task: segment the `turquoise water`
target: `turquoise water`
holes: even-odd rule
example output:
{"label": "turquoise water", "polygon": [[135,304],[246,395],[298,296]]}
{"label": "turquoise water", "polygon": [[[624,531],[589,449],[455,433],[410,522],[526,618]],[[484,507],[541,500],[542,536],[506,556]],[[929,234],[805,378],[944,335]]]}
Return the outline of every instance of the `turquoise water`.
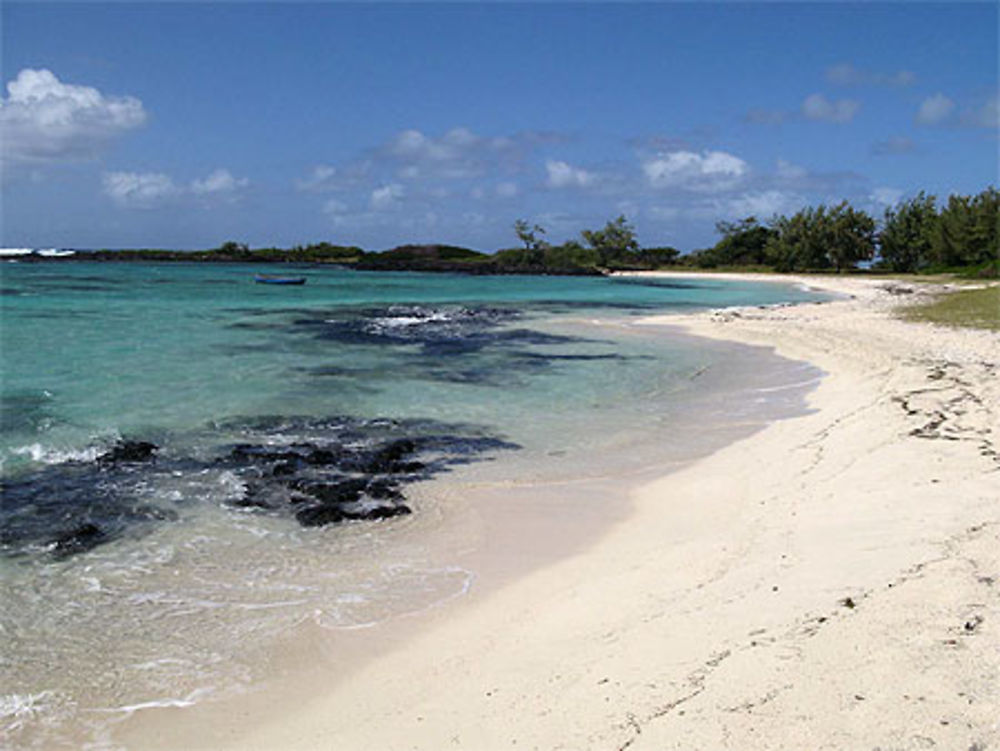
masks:
{"label": "turquoise water", "polygon": [[[494,277],[358,272],[328,268],[295,269],[309,280],[301,288],[254,284],[250,265],[64,263],[0,264],[0,407],[0,459],[5,486],[0,518],[0,598],[7,604],[0,616],[0,726],[25,747],[107,747],[110,724],[146,706],[182,706],[254,684],[254,659],[280,634],[307,621],[325,628],[356,628],[462,594],[475,576],[424,544],[450,516],[439,483],[540,482],[634,470],[699,453],[742,425],[801,409],[802,387],[818,374],[758,350],[708,343],[635,324],[643,314],[819,300],[818,294],[789,285],[641,278]],[[348,477],[385,484],[386,475],[414,513],[389,520],[314,527],[297,523],[303,488]],[[131,463],[106,459],[122,439],[155,444],[155,460]],[[388,447],[405,453],[411,469],[371,469],[372,455]],[[338,454],[337,462],[315,459],[323,452]],[[369,483],[361,504],[378,494]]]}
{"label": "turquoise water", "polygon": [[547,337],[515,334],[563,319],[626,316],[646,312],[817,299],[816,294],[783,285],[553,277],[474,277],[309,269],[307,286],[293,288],[251,284],[254,268],[242,266],[65,263],[4,265],[0,352],[3,356],[1,461],[8,472],[34,458],[48,459],[87,448],[115,436],[180,432],[235,415],[296,414],[472,419],[508,429],[542,407],[606,397],[622,371],[635,371],[638,381],[664,366],[678,373],[695,362],[678,347],[663,354],[655,365],[647,352],[619,354],[619,344],[602,332],[553,332]]}

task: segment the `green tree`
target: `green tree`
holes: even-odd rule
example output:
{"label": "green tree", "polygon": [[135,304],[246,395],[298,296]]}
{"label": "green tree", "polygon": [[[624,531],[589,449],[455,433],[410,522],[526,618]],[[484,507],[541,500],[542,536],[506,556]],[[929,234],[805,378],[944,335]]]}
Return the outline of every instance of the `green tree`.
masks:
{"label": "green tree", "polygon": [[990,187],[975,196],[950,195],[947,204],[940,213],[936,231],[932,234],[931,247],[932,258],[935,263],[947,267],[973,265],[998,260],[998,225],[1000,221],[1000,195],[995,188]]}
{"label": "green tree", "polygon": [[246,244],[233,241],[227,241],[219,247],[210,252],[224,259],[252,259],[253,255],[249,248]]}
{"label": "green tree", "polygon": [[736,222],[721,221],[716,223],[716,230],[722,237],[706,256],[706,260],[710,261],[712,265],[761,265],[767,262],[766,246],[776,233],[774,229],[760,224],[756,218],[752,216]]}
{"label": "green tree", "polygon": [[530,251],[543,250],[549,246],[547,242],[539,236],[547,233],[542,226],[537,224],[531,225],[525,220],[519,219],[514,222],[514,229],[520,241],[525,245],[525,249]]}
{"label": "green tree", "polygon": [[779,216],[774,222],[775,233],[768,241],[765,251],[767,261],[779,271],[790,271],[808,269],[821,269],[829,267],[829,260],[823,247],[821,226],[826,222],[824,205],[817,208],[808,207],[799,211],[791,217]]}
{"label": "green tree", "polygon": [[971,263],[976,264],[988,261],[1000,261],[1000,192],[994,187],[989,187],[972,199],[971,208],[973,223],[970,252],[968,253]]}
{"label": "green tree", "polygon": [[828,258],[839,274],[844,268],[855,268],[860,261],[871,261],[875,254],[876,240],[876,222],[871,216],[862,210],[856,210],[845,200],[827,213],[824,227]]}
{"label": "green tree", "polygon": [[913,272],[930,264],[932,259],[932,239],[936,231],[938,216],[935,204],[936,198],[921,191],[917,196],[885,210],[882,230],[879,236],[880,255],[884,263],[892,270],[898,272]]}
{"label": "green tree", "polygon": [[962,266],[972,262],[970,250],[972,246],[974,221],[970,197],[954,194],[949,196],[947,204],[941,211],[931,239],[931,252],[933,261],[939,265],[947,267]]}
{"label": "green tree", "polygon": [[547,247],[544,251],[544,267],[551,271],[562,271],[580,269],[592,269],[599,265],[599,254],[593,249],[584,247],[578,242],[571,240],[561,245]]}
{"label": "green tree", "polygon": [[875,254],[875,220],[865,212],[853,209],[846,200],[831,208],[822,205],[803,209],[791,217],[779,217],[773,222],[776,233],[768,242],[765,250],[768,261],[781,271],[804,270],[821,270],[833,267],[839,272],[846,268],[854,267],[859,261],[870,260]]}
{"label": "green tree", "polygon": [[598,253],[601,265],[607,267],[617,263],[628,262],[632,260],[639,247],[634,227],[628,221],[623,214],[615,219],[608,222],[602,230],[583,230],[581,234],[584,241]]}
{"label": "green tree", "polygon": [[651,268],[655,268],[677,264],[680,253],[678,249],[668,246],[658,247],[642,248],[638,251],[637,258],[643,264]]}

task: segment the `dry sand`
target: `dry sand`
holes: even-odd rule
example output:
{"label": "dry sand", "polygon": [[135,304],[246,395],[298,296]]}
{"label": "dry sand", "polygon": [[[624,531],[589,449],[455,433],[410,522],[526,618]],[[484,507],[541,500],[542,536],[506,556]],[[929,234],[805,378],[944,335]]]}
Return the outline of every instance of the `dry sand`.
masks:
{"label": "dry sand", "polygon": [[773,347],[779,354],[815,363],[829,374],[809,399],[813,413],[785,420],[636,491],[633,511],[591,547],[489,593],[451,607],[399,647],[363,666],[346,680],[316,683],[308,700],[256,717],[231,717],[233,749],[475,749],[975,749],[1000,746],[1000,459],[998,442],[1000,335],[895,321],[890,309],[924,293],[903,294],[883,280],[807,278],[804,283],[854,296],[822,305],[747,309],[647,320],[650,326],[680,326],[698,335]]}

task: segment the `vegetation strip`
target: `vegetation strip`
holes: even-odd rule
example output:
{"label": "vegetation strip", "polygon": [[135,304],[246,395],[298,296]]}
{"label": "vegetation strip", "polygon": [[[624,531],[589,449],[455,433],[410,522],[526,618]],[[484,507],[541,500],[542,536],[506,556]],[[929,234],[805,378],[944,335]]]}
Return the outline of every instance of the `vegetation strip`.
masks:
{"label": "vegetation strip", "polygon": [[929,322],[948,326],[967,327],[1000,330],[1000,286],[994,286],[948,292],[928,304],[909,307],[902,311],[902,316],[908,320]]}
{"label": "vegetation strip", "polygon": [[545,241],[546,228],[519,218],[512,226],[523,247],[503,249],[490,254],[447,244],[405,245],[382,252],[370,252],[355,246],[342,246],[324,242],[287,249],[267,248],[251,250],[247,245],[230,241],[215,249],[200,251],[154,250],[41,251],[18,259],[33,260],[160,261],[337,264],[363,270],[429,271],[483,274],[543,274],[598,275],[609,271],[640,270],[677,267],[792,272],[856,270],[860,264],[870,264],[875,271],[934,273],[954,271],[977,278],[1000,277],[1000,191],[991,186],[975,196],[951,195],[939,210],[934,197],[922,193],[886,209],[880,221],[845,201],[833,206],[806,207],[790,217],[776,216],[763,223],[753,215],[736,222],[720,222],[715,226],[721,238],[714,246],[682,254],[676,247],[640,247],[634,225],[622,214],[597,230],[582,230],[579,238],[555,246]]}

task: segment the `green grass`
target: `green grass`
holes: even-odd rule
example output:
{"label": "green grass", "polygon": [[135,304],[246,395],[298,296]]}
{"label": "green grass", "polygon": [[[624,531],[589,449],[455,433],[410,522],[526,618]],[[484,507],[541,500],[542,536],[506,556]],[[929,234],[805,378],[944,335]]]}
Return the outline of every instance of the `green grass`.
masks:
{"label": "green grass", "polygon": [[961,290],[944,294],[931,303],[905,308],[902,312],[903,317],[908,320],[923,321],[949,326],[979,328],[994,330],[1000,330],[1000,286],[995,285],[985,288]]}

